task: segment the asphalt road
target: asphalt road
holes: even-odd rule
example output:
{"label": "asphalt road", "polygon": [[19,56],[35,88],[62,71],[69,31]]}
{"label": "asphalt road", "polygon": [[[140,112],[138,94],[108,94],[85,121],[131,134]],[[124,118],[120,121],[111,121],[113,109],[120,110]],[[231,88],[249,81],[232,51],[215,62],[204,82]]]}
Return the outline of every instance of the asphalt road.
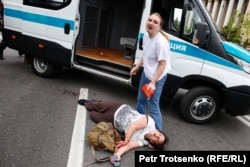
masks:
{"label": "asphalt road", "polygon": [[[87,113],[83,108],[79,109],[77,101],[81,95],[80,92],[82,89],[87,90],[87,98],[91,99],[120,101],[134,106],[136,101],[137,89],[126,84],[84,72],[77,71],[68,69],[64,69],[57,77],[51,79],[47,79],[36,76],[32,71],[30,66],[23,63],[23,57],[19,57],[17,52],[6,48],[4,55],[5,59],[0,61],[0,163],[0,167],[57,167],[68,166],[72,147],[72,140],[77,120],[84,124],[82,131],[83,139],[79,143],[79,150],[83,151],[81,156],[83,163],[92,161],[93,159],[85,136],[88,131],[94,124],[89,118]],[[224,150],[229,151],[250,150],[250,134],[249,127],[238,119],[225,114],[226,113],[220,113],[217,118],[207,125],[196,125],[185,122],[180,116],[178,112],[178,100],[181,96],[181,92],[177,97],[177,101],[172,106],[170,100],[162,96],[161,103],[161,107],[164,123],[164,132],[170,137],[170,142],[165,151],[181,151]],[[134,150],[124,155],[121,164],[124,167],[129,167],[134,166]],[[99,164],[94,164],[89,166],[111,166],[109,162]],[[97,156],[101,157],[110,153],[100,151]],[[78,117],[77,112],[85,112],[85,117]],[[135,150],[147,151],[152,149],[144,147]],[[81,134],[81,129],[78,129],[78,135]]]}

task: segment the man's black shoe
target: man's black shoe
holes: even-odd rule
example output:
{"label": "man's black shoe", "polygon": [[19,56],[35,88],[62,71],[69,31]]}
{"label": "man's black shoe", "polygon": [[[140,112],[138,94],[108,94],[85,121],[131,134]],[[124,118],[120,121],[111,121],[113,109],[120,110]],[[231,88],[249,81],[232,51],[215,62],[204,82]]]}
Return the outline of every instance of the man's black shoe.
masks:
{"label": "man's black shoe", "polygon": [[78,99],[78,104],[83,105],[85,105],[86,102],[89,102],[89,100],[84,99],[80,99],[79,101]]}

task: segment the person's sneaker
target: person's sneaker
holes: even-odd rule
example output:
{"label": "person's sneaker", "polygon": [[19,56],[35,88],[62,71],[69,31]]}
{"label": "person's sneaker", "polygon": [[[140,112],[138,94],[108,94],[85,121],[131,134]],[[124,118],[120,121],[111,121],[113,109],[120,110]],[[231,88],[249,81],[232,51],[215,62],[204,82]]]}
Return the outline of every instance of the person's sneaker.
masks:
{"label": "person's sneaker", "polygon": [[85,103],[90,102],[88,100],[84,99],[80,99],[79,101],[78,99],[78,104],[83,105],[85,105]]}
{"label": "person's sneaker", "polygon": [[120,167],[120,162],[116,160],[119,158],[115,155],[112,155],[110,158],[110,162],[112,163],[114,167]]}

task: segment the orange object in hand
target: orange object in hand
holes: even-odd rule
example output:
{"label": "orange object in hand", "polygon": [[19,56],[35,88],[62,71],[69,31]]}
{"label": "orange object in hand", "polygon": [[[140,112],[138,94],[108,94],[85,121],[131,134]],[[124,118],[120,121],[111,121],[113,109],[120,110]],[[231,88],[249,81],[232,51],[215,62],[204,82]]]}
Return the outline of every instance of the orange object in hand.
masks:
{"label": "orange object in hand", "polygon": [[148,90],[148,84],[144,84],[142,88],[142,90],[145,95],[148,99],[153,95],[154,92],[155,91],[150,88]]}

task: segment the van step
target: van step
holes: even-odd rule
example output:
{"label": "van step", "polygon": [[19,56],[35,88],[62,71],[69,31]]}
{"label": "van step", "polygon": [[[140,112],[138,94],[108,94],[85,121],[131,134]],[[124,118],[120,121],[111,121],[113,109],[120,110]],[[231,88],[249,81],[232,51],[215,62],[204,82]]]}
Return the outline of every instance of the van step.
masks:
{"label": "van step", "polygon": [[130,78],[130,68],[126,66],[124,66],[117,64],[109,62],[102,60],[98,60],[85,57],[76,55],[75,61],[76,63],[85,67],[86,67],[100,71],[103,71],[108,73],[111,74],[121,77],[126,78]]}

